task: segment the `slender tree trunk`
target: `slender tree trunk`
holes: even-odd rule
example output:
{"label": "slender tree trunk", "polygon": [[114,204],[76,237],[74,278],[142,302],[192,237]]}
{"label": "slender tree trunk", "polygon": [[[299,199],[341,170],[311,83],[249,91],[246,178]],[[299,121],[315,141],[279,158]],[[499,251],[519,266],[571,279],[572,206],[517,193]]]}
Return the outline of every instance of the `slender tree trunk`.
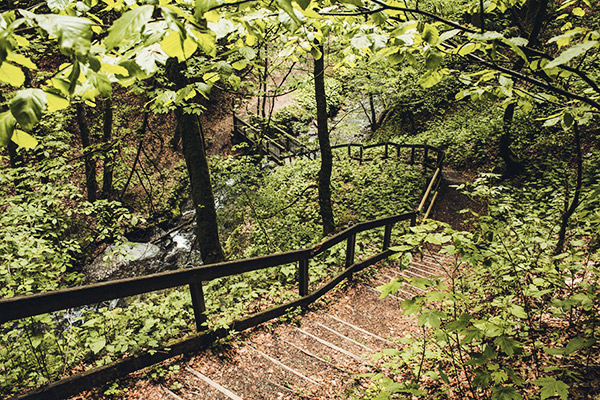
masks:
{"label": "slender tree trunk", "polygon": [[111,151],[110,151],[113,127],[113,106],[112,99],[106,99],[104,106],[103,133],[102,141],[105,148],[104,152],[103,169],[103,182],[101,196],[104,199],[108,199],[111,197],[113,189],[113,169],[114,159]]}
{"label": "slender tree trunk", "polygon": [[89,148],[91,144],[91,136],[87,118],[87,114],[85,106],[83,103],[77,103],[76,107],[77,115],[77,119],[84,155],[85,172],[87,193],[88,201],[92,202],[96,201],[97,197],[98,187],[96,179],[96,163],[91,153]]}
{"label": "slender tree trunk", "polygon": [[[523,165],[515,156],[510,147],[512,143],[511,129],[515,108],[515,103],[510,103],[505,110],[503,118],[503,132],[499,142],[499,154],[505,164],[505,171],[503,175],[504,178],[509,178],[514,176],[521,172]],[[535,9],[537,11],[533,14],[535,18],[532,22],[532,28],[528,38],[529,44],[533,46],[537,43],[543,21],[545,17],[548,0],[540,0],[542,1],[531,0],[529,4],[529,10]],[[524,61],[520,58],[515,62],[513,70],[518,71],[524,67]]]}
{"label": "slender tree trunk", "polygon": [[[195,206],[196,216],[196,227],[197,241],[204,263],[209,264],[225,260],[219,239],[214,198],[204,143],[204,136],[197,116],[185,113],[180,106],[175,112],[177,120],[177,131],[181,135],[183,151],[190,181],[191,196]],[[172,58],[167,61],[167,75],[170,81],[174,83],[178,90],[188,84],[184,75],[185,63],[178,63],[176,59]]]}
{"label": "slender tree trunk", "polygon": [[369,101],[371,116],[370,120],[371,122],[371,127],[370,125],[371,132],[375,132],[376,131],[378,126],[377,123],[376,112],[374,104],[374,97],[372,93],[370,93],[369,96]]}
{"label": "slender tree trunk", "polygon": [[[576,170],[576,183],[574,195],[570,205],[566,199],[565,204],[565,208],[561,217],[561,221],[557,243],[554,253],[557,255],[563,252],[568,224],[570,218],[573,214],[578,206],[581,193],[583,174],[583,160],[581,148],[581,139],[579,129],[576,122],[573,126],[575,152]],[[566,197],[568,199],[568,194],[569,190],[567,190]]]}
{"label": "slender tree trunk", "polygon": [[319,173],[319,180],[318,185],[320,214],[321,214],[323,226],[323,235],[331,234],[335,229],[331,199],[331,177],[333,161],[328,129],[327,118],[327,104],[324,80],[324,47],[320,44],[319,49],[321,53],[321,57],[314,60],[314,70],[315,92],[317,115],[317,123],[319,144],[321,156],[321,167]]}

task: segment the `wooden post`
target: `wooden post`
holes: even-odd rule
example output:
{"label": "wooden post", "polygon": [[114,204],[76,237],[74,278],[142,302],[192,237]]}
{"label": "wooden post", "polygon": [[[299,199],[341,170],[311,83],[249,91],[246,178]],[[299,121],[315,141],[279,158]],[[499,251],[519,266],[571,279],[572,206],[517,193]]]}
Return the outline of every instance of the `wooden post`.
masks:
{"label": "wooden post", "polygon": [[348,153],[348,158],[351,159],[351,145],[349,144],[347,145]]}
{"label": "wooden post", "polygon": [[401,146],[400,146],[397,144],[395,144],[396,148],[397,156],[397,158],[400,158],[400,152]]}
{"label": "wooden post", "polygon": [[425,171],[427,170],[428,166],[427,162],[428,160],[428,149],[427,145],[424,149],[423,163],[423,167]]}
{"label": "wooden post", "polygon": [[360,148],[359,159],[359,164],[362,164],[363,158],[363,147],[361,144]]}
{"label": "wooden post", "polygon": [[415,146],[411,147],[411,152],[410,165],[413,165],[415,160],[415,147],[413,147]]}
{"label": "wooden post", "polygon": [[[353,234],[348,238],[347,243],[346,255],[345,266],[346,268],[350,267],[354,262],[355,256],[355,252],[356,234]],[[351,273],[347,279],[352,280],[353,277]]]}
{"label": "wooden post", "polygon": [[196,327],[198,333],[207,329],[205,323],[207,320],[205,312],[206,310],[204,300],[203,290],[202,286],[202,282],[194,282],[189,285],[195,317]]}
{"label": "wooden post", "polygon": [[391,242],[391,237],[393,224],[386,224],[385,227],[383,243],[383,250],[387,250],[390,246]]}
{"label": "wooden post", "polygon": [[304,296],[308,295],[309,291],[309,259],[307,258],[299,261],[299,292],[300,296]]}
{"label": "wooden post", "polygon": [[389,155],[388,152],[388,142],[386,142],[385,145],[385,149],[384,158],[387,159]]}

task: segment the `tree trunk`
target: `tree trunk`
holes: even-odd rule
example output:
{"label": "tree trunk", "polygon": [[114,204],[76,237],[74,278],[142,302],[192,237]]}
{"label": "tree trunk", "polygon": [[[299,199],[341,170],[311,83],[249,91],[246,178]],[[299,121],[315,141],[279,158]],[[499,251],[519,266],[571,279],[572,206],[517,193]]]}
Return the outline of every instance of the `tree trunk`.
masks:
{"label": "tree trunk", "polygon": [[566,192],[565,208],[561,216],[561,222],[558,237],[557,244],[555,248],[554,254],[557,255],[563,252],[566,238],[566,233],[569,220],[575,211],[579,203],[581,192],[583,177],[583,160],[581,146],[581,139],[578,126],[575,122],[573,126],[576,168],[576,184],[573,198],[569,205],[568,200],[569,192],[568,188]]}
{"label": "tree trunk", "polygon": [[[185,113],[180,106],[175,112],[177,120],[177,132],[181,135],[183,151],[190,181],[191,196],[195,206],[196,216],[196,227],[197,241],[204,264],[209,264],[225,260],[219,239],[214,198],[204,143],[204,136],[197,116]],[[167,63],[167,75],[170,81],[174,83],[178,90],[187,84],[187,79],[184,75],[185,63],[178,63],[175,58],[170,58]]]}
{"label": "tree trunk", "polygon": [[[499,154],[505,164],[504,178],[510,178],[518,174],[522,171],[522,164],[515,156],[510,147],[512,143],[512,137],[510,132],[514,115],[515,103],[510,103],[505,110],[503,118],[503,133],[499,142]],[[543,0],[539,1],[531,0],[529,6],[530,10],[535,8],[536,12],[533,14],[535,18],[532,22],[532,27],[528,39],[530,45],[533,46],[537,43],[543,21],[545,17],[548,0]],[[520,71],[524,65],[524,60],[520,58],[515,62],[513,70]]]}
{"label": "tree trunk", "polygon": [[103,133],[103,138],[102,138],[104,149],[103,172],[103,182],[101,196],[104,199],[108,199],[111,197],[113,189],[113,175],[114,159],[110,147],[111,147],[113,124],[113,108],[112,99],[106,99],[104,106]]}
{"label": "tree trunk", "polygon": [[330,185],[333,161],[328,129],[327,118],[327,104],[324,80],[324,50],[323,45],[319,45],[319,49],[321,53],[321,57],[314,60],[314,70],[315,92],[317,115],[317,123],[319,144],[321,156],[321,165],[318,185],[320,214],[322,218],[324,236],[325,236],[335,231],[331,199],[331,190]]}
{"label": "tree trunk", "polygon": [[76,107],[77,115],[77,121],[80,133],[84,156],[86,183],[88,201],[95,202],[97,198],[98,187],[96,179],[96,163],[90,151],[91,140],[91,136],[87,119],[87,114],[85,106],[83,103],[77,103]]}

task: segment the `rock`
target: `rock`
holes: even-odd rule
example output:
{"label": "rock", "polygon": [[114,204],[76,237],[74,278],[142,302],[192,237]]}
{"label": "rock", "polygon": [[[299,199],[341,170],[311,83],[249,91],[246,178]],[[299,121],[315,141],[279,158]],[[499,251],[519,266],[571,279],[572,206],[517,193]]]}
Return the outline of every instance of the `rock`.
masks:
{"label": "rock", "polygon": [[150,273],[156,272],[160,265],[159,261],[161,257],[161,248],[157,245],[145,243],[125,242],[120,244],[108,246],[103,253],[99,256],[90,264],[84,267],[84,272],[89,281],[93,282],[144,275]]}

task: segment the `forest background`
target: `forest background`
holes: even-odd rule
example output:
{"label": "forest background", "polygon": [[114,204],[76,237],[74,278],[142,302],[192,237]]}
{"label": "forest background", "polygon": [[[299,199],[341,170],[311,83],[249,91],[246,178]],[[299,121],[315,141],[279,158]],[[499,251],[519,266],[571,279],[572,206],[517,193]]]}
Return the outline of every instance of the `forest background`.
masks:
{"label": "forest background", "polygon": [[[470,233],[434,223],[405,237],[401,250],[408,252],[433,241],[468,265],[460,279],[434,296],[416,298],[404,305],[431,333],[426,340],[414,339],[414,351],[428,362],[415,365],[413,380],[402,384],[374,378],[373,397],[412,393],[443,396],[445,386],[474,398],[594,397],[597,379],[599,186],[598,179],[598,11],[592,1],[512,0],[461,2],[301,1],[260,2],[178,1],[49,0],[3,3],[0,24],[0,78],[3,98],[0,119],[1,168],[0,297],[7,298],[86,283],[83,268],[109,244],[145,234],[151,226],[171,227],[180,216],[185,198],[192,199],[201,258],[206,262],[265,254],[313,244],[346,223],[386,215],[399,208],[411,209],[419,182],[412,172],[393,173],[379,162],[355,173],[352,163],[327,164],[327,146],[336,126],[327,129],[327,120],[355,98],[363,98],[371,130],[362,140],[377,142],[387,140],[432,144],[446,149],[451,168],[485,173],[467,189],[486,206],[483,213],[471,213]],[[189,295],[172,290],[124,307],[92,310],[77,323],[44,316],[2,325],[0,355],[6,393],[36,386],[85,368],[157,346],[160,341],[190,334]],[[226,143],[227,131],[211,132],[215,120],[240,107],[241,99],[254,95],[257,124],[280,124],[311,144],[306,128],[316,117],[322,162],[302,161],[268,174],[252,156],[235,157]],[[230,307],[229,316],[239,315],[261,289],[269,301],[289,295],[285,288],[295,272],[284,269],[251,277],[253,283],[217,282],[207,308],[216,311]],[[271,97],[294,91],[297,103],[273,113]],[[282,217],[276,212],[306,191],[313,194]],[[389,355],[391,365],[411,367],[411,353]],[[322,275],[341,258],[337,253],[324,260]],[[140,314],[156,315],[155,322],[128,323]],[[227,204],[217,211],[212,188]],[[216,318],[212,326],[227,325],[226,318]],[[373,184],[372,175],[388,177]],[[423,381],[425,366],[432,384]],[[394,281],[383,291],[394,292]]]}

